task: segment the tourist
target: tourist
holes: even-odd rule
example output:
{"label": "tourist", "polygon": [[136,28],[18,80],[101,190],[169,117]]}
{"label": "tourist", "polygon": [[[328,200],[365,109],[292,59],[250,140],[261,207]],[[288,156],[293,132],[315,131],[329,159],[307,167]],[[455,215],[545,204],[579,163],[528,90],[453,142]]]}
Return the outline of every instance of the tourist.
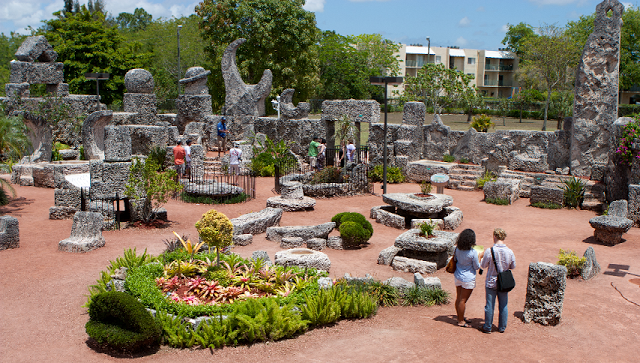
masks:
{"label": "tourist", "polygon": [[356,148],[354,144],[352,139],[350,139],[346,149],[347,149],[347,160],[348,162],[353,163],[355,160],[355,156]]}
{"label": "tourist", "polygon": [[[498,331],[502,334],[505,330],[507,325],[508,311],[508,292],[501,292],[497,291],[497,279],[498,271],[496,271],[496,264],[501,272],[516,268],[515,256],[512,250],[505,245],[506,232],[500,228],[496,228],[493,233],[493,247],[489,250],[484,250],[484,256],[481,262],[481,266],[487,270],[485,288],[486,293],[485,320],[482,331],[486,333],[490,333],[492,329],[495,301],[497,295],[499,306],[499,316]],[[494,265],[492,254],[495,255],[496,262]]]}
{"label": "tourist", "polygon": [[190,176],[191,160],[191,147],[192,141],[193,140],[189,139],[186,142],[186,146],[184,146],[185,154],[185,174],[189,176]]}
{"label": "tourist", "polygon": [[179,177],[182,178],[184,174],[185,170],[185,158],[186,154],[185,150],[182,146],[182,141],[178,141],[176,146],[173,149],[174,163]]}
{"label": "tourist", "polygon": [[240,169],[239,165],[242,160],[242,150],[239,148],[240,144],[236,140],[233,144],[233,148],[230,149],[229,154],[230,173],[233,179],[232,184],[237,186],[237,181],[239,173],[240,173]]}
{"label": "tourist", "polygon": [[318,155],[317,159],[318,165],[318,170],[322,170],[326,164],[326,139],[322,138],[324,139],[321,139],[320,145],[318,148]]}
{"label": "tourist", "polygon": [[457,316],[458,326],[463,327],[470,327],[467,320],[464,317],[467,302],[475,287],[476,277],[476,272],[480,267],[480,257],[474,247],[476,243],[476,236],[474,231],[470,229],[465,229],[460,234],[458,239],[457,246],[453,256],[456,260],[456,270],[454,273],[454,277],[456,289],[456,298],[455,305]]}
{"label": "tourist", "polygon": [[226,117],[222,116],[221,120],[217,125],[217,130],[218,152],[218,158],[220,158],[220,154],[222,151],[223,155],[226,151],[226,142],[228,131],[226,125]]}
{"label": "tourist", "polygon": [[321,139],[315,135],[309,146],[308,152],[309,162],[311,168],[315,169],[317,168],[317,164],[318,148],[320,145],[319,140]]}

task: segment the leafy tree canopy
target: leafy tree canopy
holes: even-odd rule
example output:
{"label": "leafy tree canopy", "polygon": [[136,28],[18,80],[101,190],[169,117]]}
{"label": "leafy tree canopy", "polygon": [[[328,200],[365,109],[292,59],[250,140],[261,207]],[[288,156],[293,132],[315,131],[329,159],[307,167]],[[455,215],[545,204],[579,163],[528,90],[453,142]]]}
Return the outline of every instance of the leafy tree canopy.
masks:
{"label": "leafy tree canopy", "polygon": [[507,45],[507,49],[515,53],[519,56],[522,56],[522,51],[523,43],[528,39],[537,36],[534,31],[533,26],[523,22],[518,23],[520,24],[514,25],[508,24],[508,30],[503,40],[502,39],[502,44]]}
{"label": "leafy tree canopy", "polygon": [[125,12],[120,13],[115,21],[118,26],[120,30],[127,31],[138,31],[143,30],[152,22],[153,16],[147,12],[142,8],[136,8],[133,14]]}
{"label": "leafy tree canopy", "polygon": [[4,96],[5,94],[4,84],[8,83],[10,78],[10,61],[15,58],[14,54],[26,37],[17,33],[11,32],[9,36],[0,33],[0,86],[0,96]]}
{"label": "leafy tree canopy", "polygon": [[[136,68],[143,68],[148,65],[149,54],[140,52],[140,42],[123,43],[123,39],[116,29],[105,24],[105,15],[100,11],[92,13],[87,7],[82,6],[79,12],[75,14],[55,12],[56,18],[45,22],[45,27],[39,29],[38,34],[45,35],[58,54],[58,61],[64,63],[65,80],[69,85],[71,93],[82,94],[96,94],[96,81],[88,80],[83,75],[88,72],[101,73],[110,73],[110,80],[100,82],[100,91],[103,102],[110,104],[115,100],[121,100],[125,91],[124,82],[124,76],[129,69]],[[97,3],[101,3],[97,1],[93,4],[94,10]]]}
{"label": "leafy tree canopy", "polygon": [[209,81],[214,109],[220,109],[224,102],[225,95],[222,74],[220,69],[222,56],[225,49],[231,42],[239,38],[248,39],[237,51],[237,64],[244,81],[249,84],[258,83],[265,69],[270,69],[273,74],[273,85],[270,98],[274,98],[287,88],[295,88],[296,92],[294,96],[295,101],[305,100],[309,98],[318,82],[318,59],[315,45],[320,31],[316,27],[315,14],[302,9],[305,0],[203,0],[194,10],[201,19],[200,27],[204,38],[207,42],[206,50],[212,62],[210,67],[212,72]]}

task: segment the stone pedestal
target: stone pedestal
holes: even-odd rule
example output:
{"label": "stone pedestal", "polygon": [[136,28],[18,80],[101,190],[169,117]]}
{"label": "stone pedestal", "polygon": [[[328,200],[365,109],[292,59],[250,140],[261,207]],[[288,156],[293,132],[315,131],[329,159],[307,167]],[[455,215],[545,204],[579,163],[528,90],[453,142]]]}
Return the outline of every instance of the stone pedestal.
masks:
{"label": "stone pedestal", "polygon": [[535,322],[544,325],[556,325],[560,322],[562,315],[564,296],[566,285],[566,279],[567,271],[566,267],[542,262],[529,264],[529,271],[527,287],[526,299],[523,318],[526,323]]}

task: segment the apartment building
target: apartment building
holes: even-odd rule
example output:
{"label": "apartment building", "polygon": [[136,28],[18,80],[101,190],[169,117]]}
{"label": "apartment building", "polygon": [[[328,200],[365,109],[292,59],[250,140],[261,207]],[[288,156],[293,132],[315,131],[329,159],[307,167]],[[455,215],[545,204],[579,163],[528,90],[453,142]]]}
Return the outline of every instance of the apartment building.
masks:
{"label": "apartment building", "polygon": [[[455,69],[473,76],[472,82],[486,97],[510,97],[518,86],[514,76],[518,66],[518,58],[514,53],[501,50],[495,51],[489,50],[463,49],[444,47],[431,47],[407,45],[402,44],[398,54],[400,60],[401,76],[416,76],[418,71],[425,63],[441,63],[450,69]],[[396,89],[402,90],[402,84]]]}

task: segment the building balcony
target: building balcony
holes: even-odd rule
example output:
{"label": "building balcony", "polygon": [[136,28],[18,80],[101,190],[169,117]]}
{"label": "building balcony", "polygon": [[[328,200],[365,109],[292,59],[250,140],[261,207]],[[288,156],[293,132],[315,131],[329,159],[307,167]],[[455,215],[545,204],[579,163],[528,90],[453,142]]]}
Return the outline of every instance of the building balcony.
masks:
{"label": "building balcony", "polygon": [[423,60],[407,60],[405,61],[405,65],[406,67],[417,68],[422,68],[424,64],[428,63]]}
{"label": "building balcony", "polygon": [[513,65],[497,65],[485,64],[485,70],[492,71],[513,71],[514,69]]}
{"label": "building balcony", "polygon": [[512,87],[514,82],[510,81],[488,80],[484,80],[484,86],[487,87]]}

